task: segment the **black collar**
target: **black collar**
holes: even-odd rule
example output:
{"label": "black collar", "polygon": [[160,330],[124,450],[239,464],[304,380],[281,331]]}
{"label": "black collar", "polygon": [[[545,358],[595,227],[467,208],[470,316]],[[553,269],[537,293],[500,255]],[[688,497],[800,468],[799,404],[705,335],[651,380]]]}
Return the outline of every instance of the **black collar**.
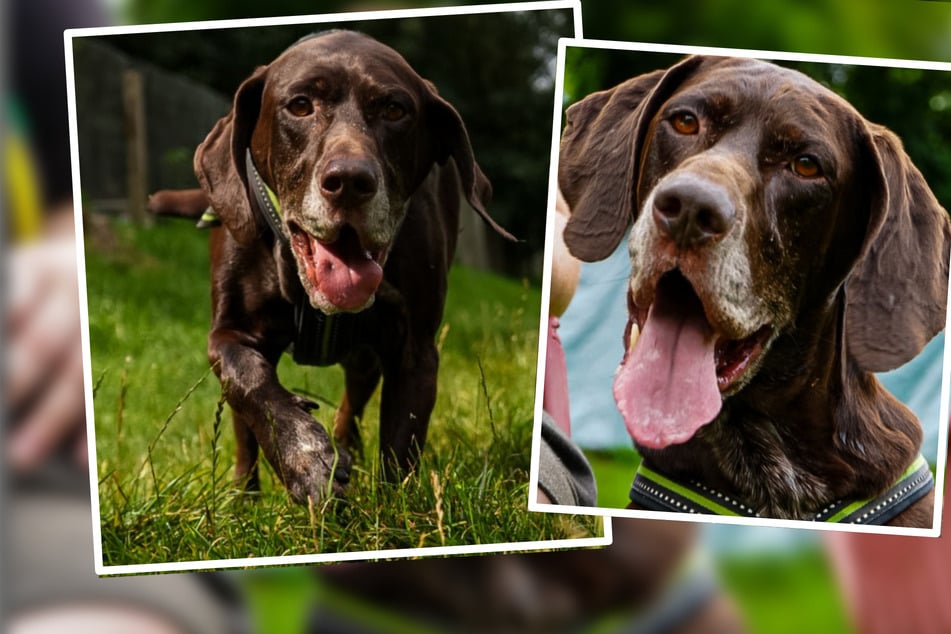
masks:
{"label": "black collar", "polygon": [[289,239],[283,228],[281,217],[281,211],[280,204],[276,195],[264,181],[254,164],[249,147],[246,151],[246,168],[248,183],[251,189],[256,207],[267,222],[275,236],[285,243],[289,243]]}

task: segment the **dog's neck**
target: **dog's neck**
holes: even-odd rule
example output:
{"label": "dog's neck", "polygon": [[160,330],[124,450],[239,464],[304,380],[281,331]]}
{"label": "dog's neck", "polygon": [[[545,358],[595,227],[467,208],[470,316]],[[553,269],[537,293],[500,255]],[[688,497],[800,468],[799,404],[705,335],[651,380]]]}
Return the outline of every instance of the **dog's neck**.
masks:
{"label": "dog's neck", "polygon": [[[882,388],[873,375],[860,369],[848,358],[841,334],[841,305],[812,319],[809,327],[787,332],[777,338],[756,377],[739,393],[727,399],[718,417],[686,443],[659,450],[642,450],[647,466],[674,477],[695,480],[746,501],[763,516],[792,519],[817,513],[833,499],[875,497],[889,487],[915,458],[921,443],[921,427],[913,414]],[[835,346],[814,345],[820,339],[837,341]]]}

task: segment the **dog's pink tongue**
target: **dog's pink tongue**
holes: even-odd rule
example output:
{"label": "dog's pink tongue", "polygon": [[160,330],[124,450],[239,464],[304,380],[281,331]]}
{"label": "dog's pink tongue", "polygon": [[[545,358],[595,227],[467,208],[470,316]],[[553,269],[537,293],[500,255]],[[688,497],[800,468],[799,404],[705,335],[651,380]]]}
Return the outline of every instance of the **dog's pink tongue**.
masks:
{"label": "dog's pink tongue", "polygon": [[322,244],[314,239],[312,247],[315,277],[312,281],[317,289],[332,303],[339,308],[346,311],[358,310],[364,307],[380,285],[383,275],[382,267],[362,249],[356,236],[343,236],[332,244]]}
{"label": "dog's pink tongue", "polygon": [[699,300],[685,283],[661,283],[635,347],[627,352],[616,374],[613,388],[616,401],[629,432],[638,444],[652,448],[661,448],[689,440],[700,427],[712,421],[721,408],[722,402],[717,382],[714,350],[716,337],[705,317]]}

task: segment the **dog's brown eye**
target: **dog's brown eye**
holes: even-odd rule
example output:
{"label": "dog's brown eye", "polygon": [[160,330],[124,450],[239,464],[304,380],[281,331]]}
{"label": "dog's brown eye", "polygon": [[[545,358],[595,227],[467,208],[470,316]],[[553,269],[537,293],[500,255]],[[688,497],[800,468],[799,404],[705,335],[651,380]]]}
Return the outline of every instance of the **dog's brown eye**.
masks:
{"label": "dog's brown eye", "polygon": [[313,113],[314,110],[313,105],[310,99],[301,96],[293,98],[286,106],[287,110],[293,115],[297,117],[306,117]]}
{"label": "dog's brown eye", "polygon": [[696,134],[699,130],[700,125],[697,117],[690,113],[684,112],[675,114],[671,119],[671,123],[675,130],[681,134],[688,135]]}
{"label": "dog's brown eye", "polygon": [[799,176],[805,178],[815,178],[821,175],[822,171],[818,161],[815,157],[808,155],[803,155],[793,159],[791,166],[794,172]]}
{"label": "dog's brown eye", "polygon": [[397,102],[389,102],[382,107],[381,114],[382,118],[387,121],[394,122],[401,119],[407,115],[407,109]]}

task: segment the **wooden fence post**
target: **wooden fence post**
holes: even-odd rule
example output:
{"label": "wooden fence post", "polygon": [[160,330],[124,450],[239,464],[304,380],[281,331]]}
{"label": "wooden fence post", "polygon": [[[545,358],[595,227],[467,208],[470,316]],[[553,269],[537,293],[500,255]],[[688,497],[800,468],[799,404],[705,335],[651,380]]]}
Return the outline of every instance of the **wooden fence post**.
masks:
{"label": "wooden fence post", "polygon": [[142,224],[151,224],[151,217],[147,212],[145,207],[148,193],[148,180],[147,147],[144,90],[142,73],[135,69],[125,69],[122,76],[123,110],[124,115],[127,161],[127,210],[133,221]]}

